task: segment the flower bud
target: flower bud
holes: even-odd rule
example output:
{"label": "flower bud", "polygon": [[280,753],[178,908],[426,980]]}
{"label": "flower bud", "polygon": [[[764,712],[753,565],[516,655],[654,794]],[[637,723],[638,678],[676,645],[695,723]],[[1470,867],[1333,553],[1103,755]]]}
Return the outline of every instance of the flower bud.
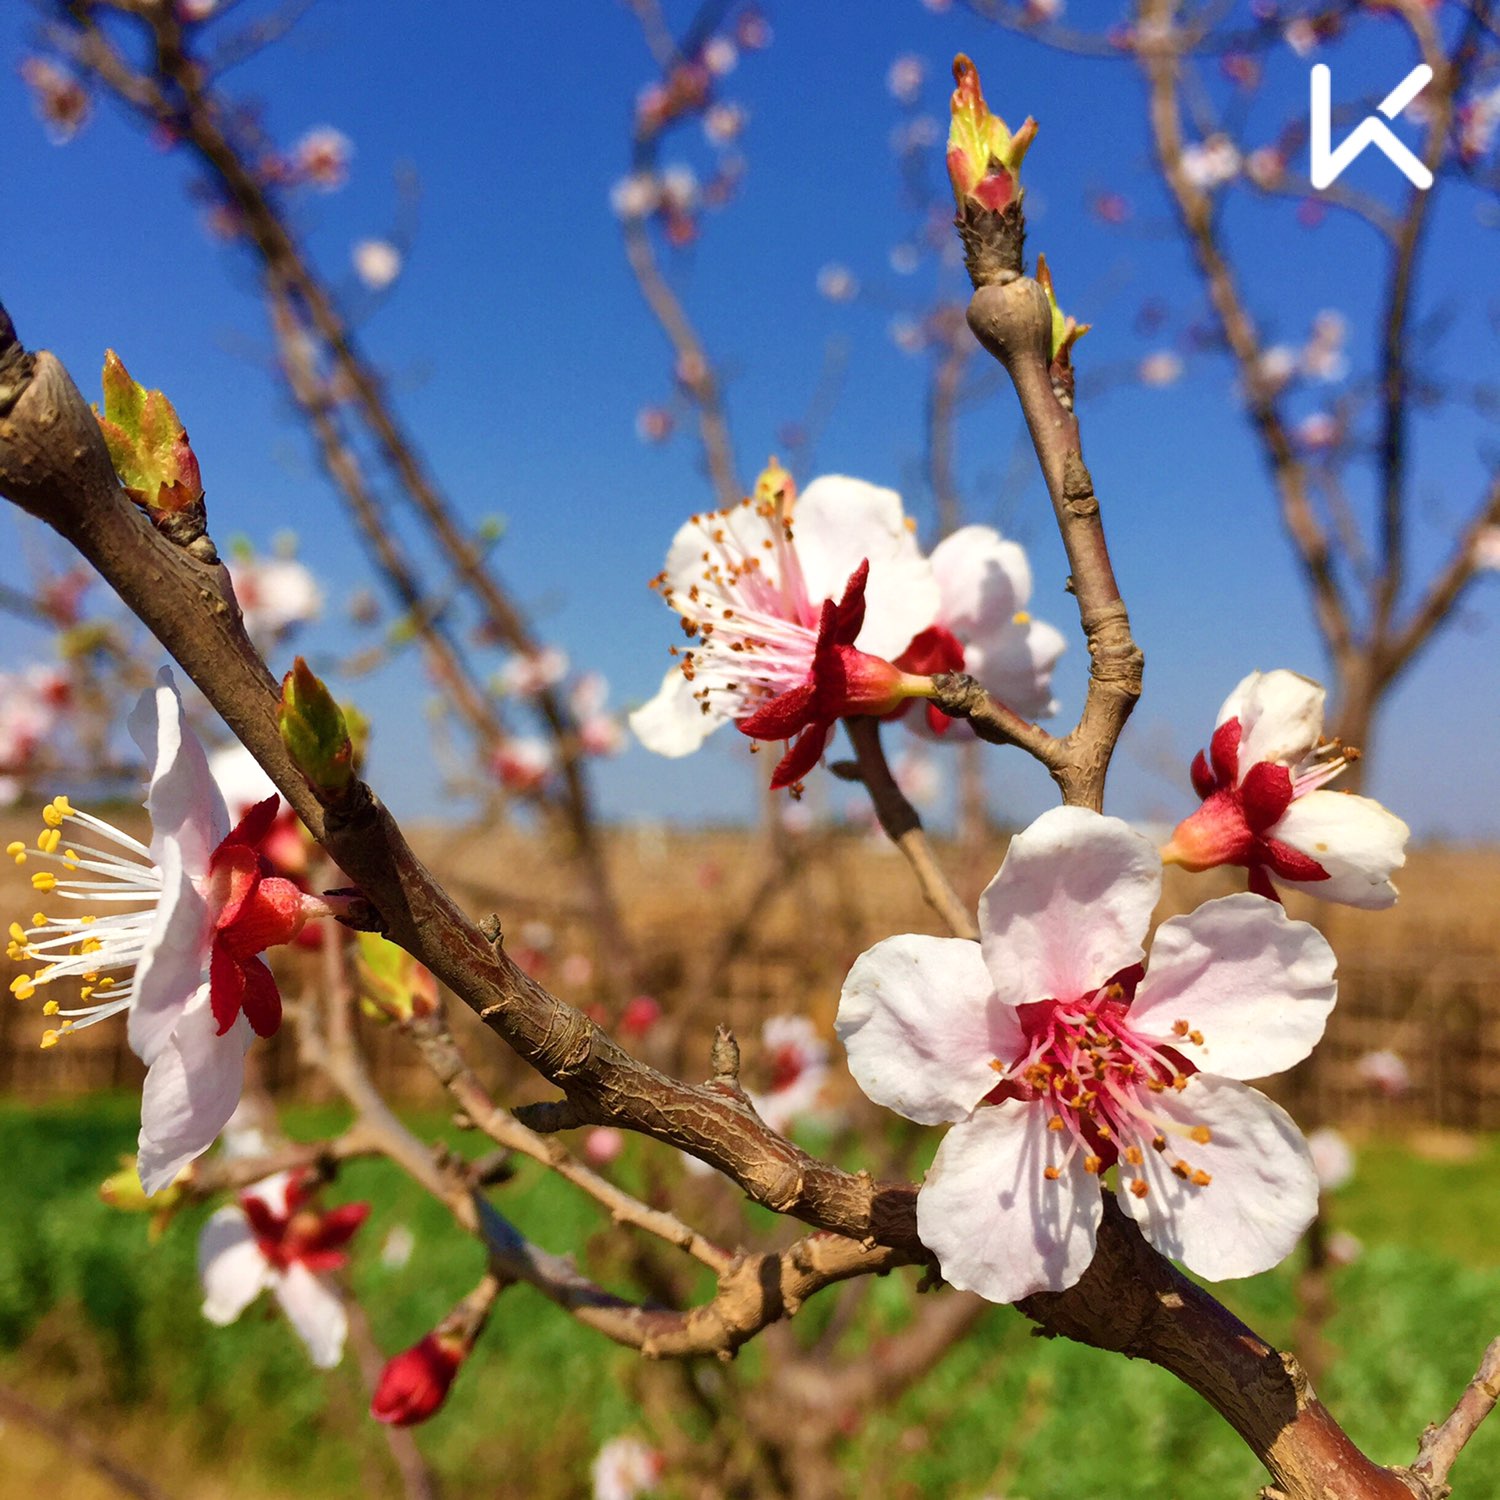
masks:
{"label": "flower bud", "polygon": [[1045,292],[1051,314],[1050,360],[1065,369],[1071,366],[1071,347],[1091,329],[1092,325],[1077,323],[1073,317],[1062,312],[1056,299],[1051,274],[1043,255],[1038,255],[1036,279]]}
{"label": "flower bud", "polygon": [[461,1334],[434,1332],[390,1359],[382,1371],[371,1404],[371,1414],[377,1421],[396,1426],[410,1426],[427,1420],[442,1406],[458,1371],[469,1352],[470,1346]]}
{"label": "flower bud", "polygon": [[961,209],[968,198],[983,208],[998,213],[1020,198],[1022,191],[1018,178],[1021,163],[1037,131],[1037,122],[1029,116],[1014,136],[999,116],[992,114],[984,100],[977,71],[968,56],[959,53],[952,65],[956,86],[951,98],[951,121],[946,160],[956,201]]}
{"label": "flower bud", "polygon": [[107,350],[103,372],[104,414],[95,413],[120,483],[133,500],[158,514],[173,515],[201,502],[204,493],[198,464],[183,426],[167,396],[159,389],[148,390],[134,381],[114,350]]}
{"label": "flower bud", "polygon": [[299,655],[283,680],[279,718],[283,742],[294,763],[317,793],[337,793],[346,792],[353,780],[354,750],[345,717],[330,692]]}
{"label": "flower bud", "polygon": [[436,981],[430,972],[396,944],[373,932],[359,932],[357,936],[357,978],[362,1010],[373,1018],[400,1023],[430,1016],[436,1012],[438,1000]]}
{"label": "flower bud", "polygon": [[183,1187],[191,1175],[190,1169],[184,1169],[172,1183],[154,1194],[148,1195],[142,1190],[135,1155],[123,1155],[120,1159],[120,1168],[102,1182],[98,1190],[100,1199],[108,1206],[120,1212],[145,1212],[158,1213],[170,1211],[182,1203]]}

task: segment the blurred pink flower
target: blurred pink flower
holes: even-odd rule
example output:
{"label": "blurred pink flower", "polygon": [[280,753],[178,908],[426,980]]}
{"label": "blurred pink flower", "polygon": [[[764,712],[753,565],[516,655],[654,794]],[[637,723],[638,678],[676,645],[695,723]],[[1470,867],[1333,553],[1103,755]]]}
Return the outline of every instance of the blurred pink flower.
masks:
{"label": "blurred pink flower", "polygon": [[352,143],[343,133],[330,126],[321,126],[308,131],[293,146],[291,156],[297,175],[323,192],[332,192],[344,186],[353,152]]}
{"label": "blurred pink flower", "polygon": [[240,1195],[238,1206],[224,1206],[209,1217],[201,1231],[198,1250],[199,1275],[205,1291],[204,1316],[221,1327],[233,1322],[265,1290],[271,1291],[318,1369],[334,1368],[341,1360],[348,1321],[342,1299],[325,1274],[343,1267],[348,1259],[345,1247],[369,1214],[369,1203],[350,1203],[322,1212],[312,1202],[306,1173],[281,1173],[262,1181]]}

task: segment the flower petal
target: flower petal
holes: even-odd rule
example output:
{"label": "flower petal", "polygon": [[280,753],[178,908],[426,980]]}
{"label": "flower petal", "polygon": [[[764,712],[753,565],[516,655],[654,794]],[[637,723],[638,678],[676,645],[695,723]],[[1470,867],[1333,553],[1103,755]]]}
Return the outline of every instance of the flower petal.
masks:
{"label": "flower petal", "polygon": [[924,1125],[964,1119],[999,1082],[991,1060],[1012,1061],[1024,1051],[1024,1037],[1014,1010],[1000,1001],[978,945],[966,940],[906,934],[884,940],[857,958],[844,984],[834,1028],[847,1050],[850,1071],[869,1099]]}
{"label": "flower petal", "polygon": [[930,559],[941,593],[940,623],[965,641],[994,634],[1012,623],[1015,613],[1025,607],[1032,591],[1032,575],[1025,551],[1016,543],[1004,540],[993,527],[969,524],[951,533],[934,548]]}
{"label": "flower petal", "polygon": [[628,719],[631,729],[646,748],[658,754],[674,758],[685,756],[697,750],[710,733],[727,720],[711,706],[705,713],[703,703],[694,696],[692,685],[678,666],[672,666],[665,675],[658,693],[642,707],[630,713]]}
{"label": "flower petal", "polygon": [[162,881],[161,894],[135,970],[135,997],[127,1017],[127,1040],[132,1050],[149,1066],[154,1063],[202,982],[209,955],[211,925],[207,906],[184,867],[180,847],[174,839],[164,843],[156,857]]}
{"label": "flower petal", "polygon": [[[1321,1037],[1336,997],[1334,953],[1323,936],[1307,923],[1291,920],[1278,904],[1246,892],[1206,902],[1189,914],[1162,922],[1153,941],[1147,973],[1130,1008],[1130,1027],[1162,1038],[1201,1070],[1234,1079],[1260,1078],[1279,1072],[1306,1058]],[[1200,1045],[1173,1032],[1174,1025],[1184,1021],[1204,1038]]]}
{"label": "flower petal", "polygon": [[1001,999],[1014,1006],[1048,998],[1071,1000],[1088,994],[1142,957],[1142,944],[1161,885],[1161,861],[1150,841],[1122,821],[1073,806],[1049,810],[1012,840],[999,872],[980,898],[979,915],[983,953]]}
{"label": "flower petal", "polygon": [[965,670],[979,681],[989,693],[1023,717],[1041,718],[1056,712],[1057,706],[1052,694],[1051,675],[1067,643],[1059,629],[1044,621],[1030,620],[1024,625],[1010,623],[1002,630],[975,641],[966,650]]}
{"label": "flower petal", "polygon": [[1398,893],[1389,876],[1405,863],[1405,845],[1411,831],[1404,822],[1371,798],[1328,790],[1316,790],[1295,799],[1281,820],[1269,831],[1271,835],[1317,861],[1331,878],[1323,881],[1281,881],[1287,886],[1324,899],[1377,910],[1394,904]]}
{"label": "flower petal", "polygon": [[198,1268],[205,1294],[202,1312],[208,1320],[220,1326],[234,1322],[270,1281],[271,1269],[243,1212],[236,1206],[226,1206],[215,1211],[203,1225],[198,1241]]}
{"label": "flower petal", "polygon": [[340,1362],[347,1330],[347,1315],[340,1297],[326,1282],[294,1261],[274,1282],[273,1291],[292,1326],[306,1347],[313,1364],[318,1369],[334,1368]]}
{"label": "flower petal", "polygon": [[870,565],[864,625],[854,644],[871,654],[894,660],[918,633],[934,623],[939,610],[939,591],[929,561],[923,558],[906,520],[899,493],[855,478],[834,475],[816,478],[796,501],[792,523],[795,549],[805,581],[809,603],[815,611],[825,599],[840,599],[852,572],[866,559]]}
{"label": "flower petal", "polygon": [[225,1036],[217,1036],[206,984],[199,989],[148,1070],[142,1096],[142,1122],[138,1147],[138,1169],[144,1191],[151,1194],[169,1184],[181,1167],[207,1150],[232,1115],[243,1087],[244,1058],[253,1034],[242,1017]]}
{"label": "flower petal", "polygon": [[[1141,1198],[1121,1186],[1118,1199],[1156,1249],[1202,1276],[1215,1280],[1247,1276],[1269,1269],[1289,1255],[1317,1211],[1318,1185],[1308,1149],[1294,1121],[1278,1106],[1244,1083],[1197,1073],[1180,1094],[1170,1090],[1155,1098],[1152,1108],[1192,1169],[1206,1172],[1212,1180],[1204,1187],[1178,1177],[1171,1169],[1169,1153],[1146,1149],[1141,1170],[1149,1189]],[[1185,1139],[1183,1133],[1200,1124],[1210,1127],[1211,1139],[1203,1145]]]}
{"label": "flower petal", "polygon": [[207,763],[206,753],[184,715],[181,700],[170,668],[162,667],[158,673],[155,687],[144,693],[127,720],[130,731],[143,755],[154,765],[146,802],[152,825],[152,854],[157,863],[161,843],[171,839],[180,845],[186,874],[195,879],[206,873],[211,853],[229,832],[229,816]]}
{"label": "flower petal", "polygon": [[1266,672],[1252,672],[1238,685],[1223,706],[1216,724],[1222,724],[1231,718],[1239,718],[1242,728],[1239,755],[1239,771],[1241,779],[1256,762],[1269,761],[1290,766],[1298,763],[1315,748],[1322,730],[1326,692],[1320,684],[1284,668]]}
{"label": "flower petal", "polygon": [[[1065,1133],[1047,1129],[1048,1112],[1042,1105],[1012,1099],[980,1110],[947,1133],[917,1198],[918,1237],[936,1254],[945,1279],[956,1288],[974,1291],[994,1302],[1009,1303],[1036,1292],[1061,1290],[1077,1282],[1092,1260],[1102,1203],[1099,1180],[1084,1171],[1081,1151],[1063,1164],[1071,1142]],[[1043,1173],[1049,1165],[1058,1168],[1059,1180],[1049,1182]]]}

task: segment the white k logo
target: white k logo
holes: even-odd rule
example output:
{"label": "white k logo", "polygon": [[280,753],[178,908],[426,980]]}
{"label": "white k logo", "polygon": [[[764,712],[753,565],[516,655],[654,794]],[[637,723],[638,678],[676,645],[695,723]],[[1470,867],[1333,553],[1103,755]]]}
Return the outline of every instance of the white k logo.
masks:
{"label": "white k logo", "polygon": [[[1334,152],[1331,148],[1331,73],[1328,65],[1318,64],[1311,69],[1310,170],[1312,186],[1319,191],[1328,188],[1366,147],[1374,143],[1417,189],[1429,189],[1434,181],[1431,172],[1380,118],[1367,117]],[[1414,68],[1377,107],[1387,120],[1394,120],[1431,80],[1434,70],[1425,63]]]}

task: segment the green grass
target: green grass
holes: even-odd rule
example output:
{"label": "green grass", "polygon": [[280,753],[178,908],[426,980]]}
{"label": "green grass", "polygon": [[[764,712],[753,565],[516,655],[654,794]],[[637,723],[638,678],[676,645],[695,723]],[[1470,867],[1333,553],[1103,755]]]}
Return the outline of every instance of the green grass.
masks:
{"label": "green grass", "polygon": [[[378,1494],[390,1470],[351,1360],[328,1378],[313,1372],[287,1326],[259,1308],[223,1331],[202,1320],[194,1264],[197,1226],[208,1209],[185,1212],[154,1245],[143,1219],[107,1210],[95,1190],[135,1137],[137,1100],[105,1099],[41,1110],[0,1105],[0,1153],[8,1178],[0,1240],[0,1377],[54,1406],[88,1414],[92,1429],[134,1456],[171,1453],[172,1471],[212,1475],[219,1495],[350,1497]],[[1163,1372],[1078,1346],[1036,1339],[1019,1316],[999,1309],[900,1406],[875,1416],[845,1456],[853,1493],[873,1497],[1005,1495],[1010,1500],[1204,1500],[1253,1495],[1264,1476],[1235,1437],[1201,1401]],[[1372,1144],[1360,1152],[1360,1173],[1334,1203],[1334,1223],[1362,1238],[1366,1254],[1335,1274],[1336,1311],[1327,1334],[1340,1356],[1320,1389],[1360,1445],[1383,1461],[1408,1461],[1423,1425],[1444,1413],[1500,1325],[1500,1141],[1485,1141],[1470,1162],[1422,1162],[1394,1143]],[[502,1297],[487,1337],[420,1443],[455,1497],[525,1496],[548,1500],[587,1494],[587,1466],[602,1439],[643,1425],[631,1394],[639,1363],[520,1287]],[[412,1343],[473,1284],[481,1268],[476,1247],[453,1230],[444,1212],[383,1164],[358,1163],[346,1169],[330,1198],[369,1198],[376,1206],[359,1242],[353,1278],[384,1350]],[[581,1250],[600,1229],[598,1212],[559,1182],[528,1168],[500,1192],[504,1211],[549,1250]],[[1295,1318],[1290,1270],[1220,1289],[1230,1306],[1267,1337],[1285,1342]],[[1456,1469],[1457,1497],[1500,1494],[1500,1426],[1482,1431]],[[909,1314],[911,1273],[877,1283],[865,1320],[890,1329]],[[414,1232],[417,1250],[403,1269],[382,1266],[378,1247],[397,1223]],[[288,1119],[293,1134],[312,1136],[338,1127],[336,1111],[299,1110]],[[812,1327],[833,1303],[827,1295],[803,1315]],[[741,1359],[747,1377],[761,1358],[753,1345]],[[444,1133],[436,1117],[419,1122],[429,1135]]]}

